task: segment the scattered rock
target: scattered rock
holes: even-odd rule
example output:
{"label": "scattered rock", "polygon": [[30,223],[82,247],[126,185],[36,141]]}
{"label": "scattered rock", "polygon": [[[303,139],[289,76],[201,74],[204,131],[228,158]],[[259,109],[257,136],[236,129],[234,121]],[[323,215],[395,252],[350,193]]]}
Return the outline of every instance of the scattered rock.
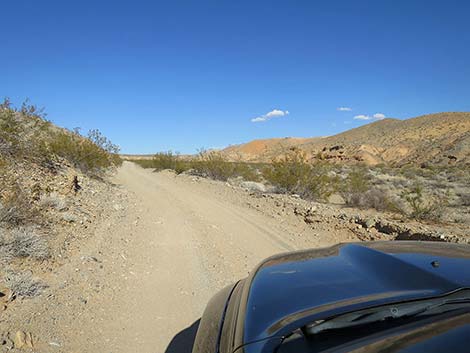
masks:
{"label": "scattered rock", "polygon": [[345,204],[345,200],[344,199],[341,195],[337,194],[333,194],[328,198],[328,202],[332,204],[336,204],[341,205]]}
{"label": "scattered rock", "polygon": [[78,218],[74,215],[71,213],[67,212],[67,213],[62,214],[62,219],[65,221],[69,223],[74,223],[78,221]]}
{"label": "scattered rock", "polygon": [[[4,349],[8,351],[13,349],[14,347],[14,342],[10,339],[9,334],[8,332],[2,332],[4,333],[0,333],[0,346]],[[3,353],[3,350],[2,351]]]}
{"label": "scattered rock", "polygon": [[364,225],[367,229],[371,228],[375,226],[376,222],[373,218],[369,218],[365,220]]}
{"label": "scattered rock", "polygon": [[31,346],[29,346],[32,347],[32,342],[30,333],[29,335],[29,341],[25,332],[21,331],[17,331],[13,339],[14,345],[15,348],[20,349],[24,347],[30,347],[27,345],[27,339]]}

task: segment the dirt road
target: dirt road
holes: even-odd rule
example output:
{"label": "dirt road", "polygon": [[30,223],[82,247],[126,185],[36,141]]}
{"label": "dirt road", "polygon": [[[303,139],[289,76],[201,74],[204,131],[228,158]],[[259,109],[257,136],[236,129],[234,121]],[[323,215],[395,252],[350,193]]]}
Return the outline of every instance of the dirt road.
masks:
{"label": "dirt road", "polygon": [[126,161],[113,179],[120,193],[128,196],[112,206],[113,210],[77,250],[50,280],[52,296],[42,296],[43,308],[31,307],[32,314],[24,328],[38,336],[37,352],[172,353],[189,352],[199,319],[210,297],[225,286],[245,276],[261,260],[273,254],[307,247],[324,246],[343,239],[320,237],[315,230],[290,212],[292,219],[279,213],[261,211],[268,204],[261,204],[262,199],[225,184],[187,175],[178,176],[169,172],[154,173]]}
{"label": "dirt road", "polygon": [[112,352],[172,352],[184,349],[186,338],[190,339],[191,329],[175,339],[176,334],[198,321],[209,298],[220,289],[244,276],[262,259],[275,253],[297,249],[295,245],[285,240],[280,227],[256,211],[238,206],[213,194],[203,192],[187,182],[178,183],[172,174],[158,174],[125,162],[116,177],[116,181],[132,192],[137,200],[137,215],[128,214],[129,221],[137,222],[135,235],[139,238],[133,240],[133,248],[129,250],[126,258],[129,265],[128,272],[132,273],[127,295],[121,296],[127,300],[118,312],[119,316],[109,324],[110,332],[121,332],[112,339]]}
{"label": "dirt road", "polygon": [[101,261],[105,262],[109,275],[104,276],[106,281],[120,281],[119,288],[111,294],[109,300],[99,300],[87,308],[94,313],[92,323],[83,317],[82,341],[79,337],[74,341],[81,352],[187,352],[199,319],[207,302],[218,290],[244,276],[261,260],[273,254],[298,249],[297,245],[286,236],[286,232],[298,232],[298,229],[288,231],[285,224],[277,223],[271,218],[232,200],[224,193],[193,181],[189,177],[181,178],[169,173],[154,173],[126,161],[115,177],[115,182],[130,192],[133,203],[119,221],[103,230],[111,236],[102,246]]}

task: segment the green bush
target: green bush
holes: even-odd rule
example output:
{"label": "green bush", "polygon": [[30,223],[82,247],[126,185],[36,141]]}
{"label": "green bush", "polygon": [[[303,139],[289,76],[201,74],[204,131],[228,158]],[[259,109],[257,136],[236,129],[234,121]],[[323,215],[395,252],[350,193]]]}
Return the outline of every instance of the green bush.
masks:
{"label": "green bush", "polygon": [[365,201],[364,196],[371,188],[370,176],[365,168],[360,166],[355,166],[348,174],[345,180],[343,180],[341,184],[340,193],[347,205],[358,207],[367,207],[364,202]]}
{"label": "green bush", "polygon": [[420,220],[438,220],[442,218],[445,208],[449,203],[449,197],[448,193],[444,195],[432,195],[428,193],[425,193],[423,186],[419,183],[415,183],[400,195],[401,199],[405,202],[405,206],[410,210],[402,209],[402,212],[412,218]]}
{"label": "green bush", "polygon": [[40,163],[52,161],[56,155],[65,158],[73,165],[86,172],[97,172],[112,165],[120,164],[119,148],[97,130],[90,130],[87,137],[81,136],[77,130],[72,132],[53,127],[51,123],[45,119],[44,113],[33,105],[24,102],[20,109],[15,109],[7,98],[0,106],[0,156],[2,160],[25,158]]}
{"label": "green bush", "polygon": [[21,148],[19,136],[23,131],[21,124],[17,117],[17,113],[11,106],[10,102],[6,99],[0,106],[0,154],[4,156],[8,156],[18,154]]}
{"label": "green bush", "polygon": [[243,162],[232,162],[227,160],[220,152],[212,151],[208,151],[200,150],[198,157],[190,162],[190,166],[194,171],[195,173],[212,179],[224,181],[228,180],[230,178],[241,177],[245,180],[254,181],[259,181],[259,176],[255,167]]}
{"label": "green bush", "polygon": [[307,199],[326,199],[338,189],[339,179],[333,172],[331,167],[328,163],[321,161],[313,163],[308,162],[305,153],[299,150],[294,150],[279,159],[273,161],[271,165],[266,167],[263,171],[263,177],[282,192],[296,193]]}
{"label": "green bush", "polygon": [[149,166],[157,171],[168,169],[174,170],[178,175],[190,168],[188,162],[182,160],[178,153],[173,153],[171,150],[166,152],[162,152],[155,154],[153,158],[149,162],[142,160],[142,163],[138,163],[143,166],[148,163]]}
{"label": "green bush", "polygon": [[97,173],[114,165],[120,164],[121,160],[117,154],[118,150],[117,146],[113,145],[96,130],[92,130],[88,137],[83,137],[76,132],[72,132],[63,130],[59,130],[50,134],[46,143],[46,148],[50,153],[64,158],[69,161],[72,165],[86,173]]}
{"label": "green bush", "polygon": [[195,174],[217,180],[227,181],[230,178],[241,177],[245,180],[254,181],[258,181],[260,177],[257,166],[242,162],[234,162],[228,161],[220,152],[201,150],[196,158],[188,159],[184,159],[178,154],[171,151],[156,153],[152,159],[134,159],[133,162],[145,168],[153,168],[157,171],[168,169],[174,170],[178,174],[190,170]]}

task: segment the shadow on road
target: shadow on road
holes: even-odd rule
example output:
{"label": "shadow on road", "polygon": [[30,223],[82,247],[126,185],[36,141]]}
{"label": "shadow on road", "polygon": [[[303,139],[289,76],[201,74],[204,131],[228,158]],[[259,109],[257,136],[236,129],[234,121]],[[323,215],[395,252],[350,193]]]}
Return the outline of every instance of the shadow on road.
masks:
{"label": "shadow on road", "polygon": [[171,341],[165,351],[165,353],[191,353],[196,335],[198,327],[199,327],[200,319],[199,319],[190,326],[176,334]]}

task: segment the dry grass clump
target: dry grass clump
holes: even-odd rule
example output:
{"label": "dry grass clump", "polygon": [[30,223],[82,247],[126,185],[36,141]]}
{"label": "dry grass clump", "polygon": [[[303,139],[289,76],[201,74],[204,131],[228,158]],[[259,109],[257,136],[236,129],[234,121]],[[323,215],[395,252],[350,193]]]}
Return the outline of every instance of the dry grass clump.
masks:
{"label": "dry grass clump", "polygon": [[462,206],[470,206],[470,192],[468,193],[463,193],[459,195],[460,201]]}
{"label": "dry grass clump", "polygon": [[41,196],[38,203],[42,208],[51,208],[59,211],[63,211],[67,209],[67,203],[64,198],[60,197],[57,193],[53,192],[53,193],[41,195]]}
{"label": "dry grass clump", "polygon": [[40,217],[40,212],[35,206],[31,204],[29,194],[25,191],[23,187],[16,182],[9,176],[5,174],[0,175],[0,224],[4,224],[8,226],[17,226],[37,222]]}
{"label": "dry grass clump", "polygon": [[30,271],[16,272],[12,271],[8,271],[4,277],[4,281],[6,285],[12,292],[12,296],[23,297],[34,297],[40,295],[48,286],[42,282],[34,277]]}
{"label": "dry grass clump", "polygon": [[7,233],[4,229],[0,236],[0,245],[1,253],[3,257],[0,261],[4,262],[14,258],[31,258],[37,260],[44,260],[50,257],[50,252],[48,244],[45,238],[36,234],[32,228],[16,228]]}

